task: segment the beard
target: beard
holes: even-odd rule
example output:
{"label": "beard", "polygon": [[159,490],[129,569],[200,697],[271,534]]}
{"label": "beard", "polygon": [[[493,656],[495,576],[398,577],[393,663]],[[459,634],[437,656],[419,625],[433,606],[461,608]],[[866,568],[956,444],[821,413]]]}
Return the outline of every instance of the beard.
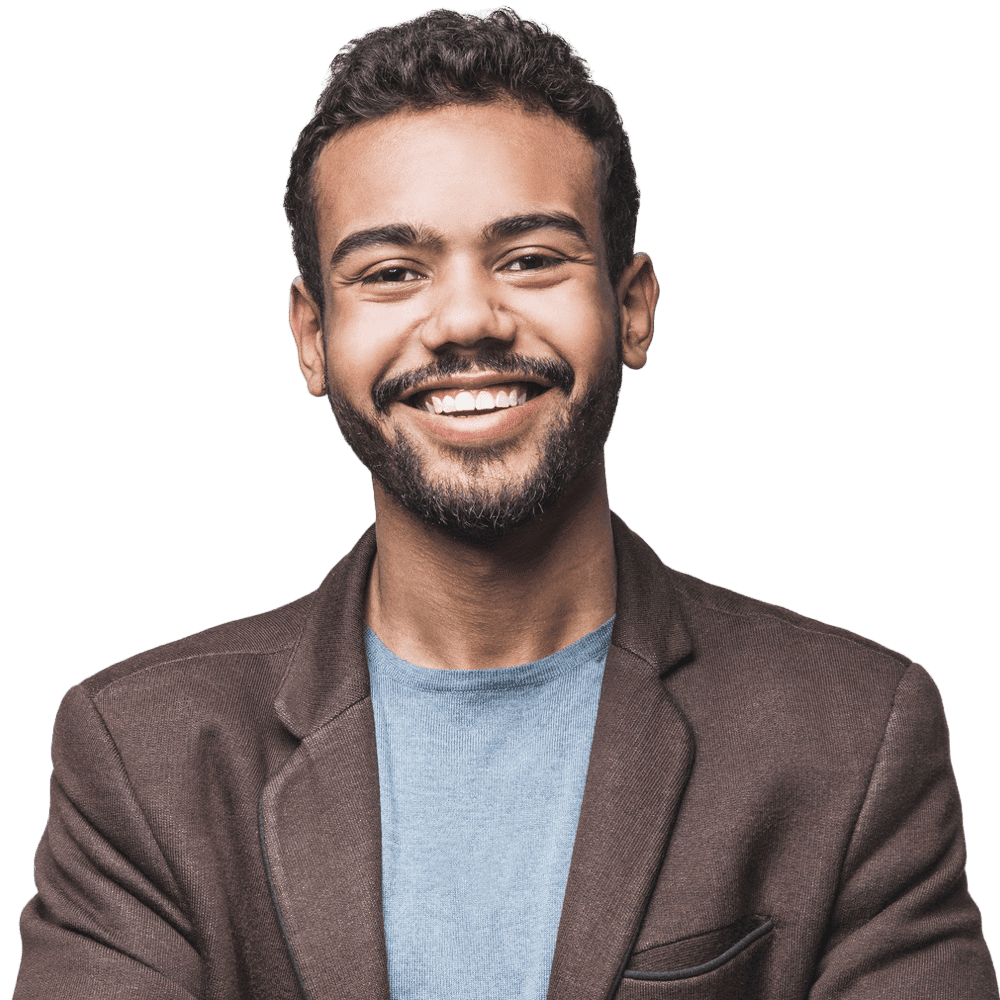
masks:
{"label": "beard", "polygon": [[[347,443],[385,491],[415,516],[461,540],[483,545],[492,544],[554,506],[576,479],[600,455],[611,428],[621,386],[622,368],[620,360],[611,359],[597,374],[580,397],[561,414],[545,436],[536,465],[520,482],[497,485],[430,481],[420,456],[408,436],[396,428],[390,441],[371,417],[351,404],[328,380],[328,399]],[[507,353],[489,352],[473,358],[447,356],[421,370],[378,383],[371,392],[376,412],[384,414],[400,393],[429,379],[475,370],[544,377],[553,386],[546,391],[569,395],[575,380],[572,368],[564,361],[534,359]],[[492,466],[502,468],[504,455],[513,445],[448,449],[471,479]]]}

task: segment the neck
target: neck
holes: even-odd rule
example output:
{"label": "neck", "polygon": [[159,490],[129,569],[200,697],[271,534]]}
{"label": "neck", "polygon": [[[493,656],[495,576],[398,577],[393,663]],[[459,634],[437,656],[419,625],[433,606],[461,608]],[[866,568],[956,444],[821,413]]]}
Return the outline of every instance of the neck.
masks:
{"label": "neck", "polygon": [[554,508],[490,546],[466,542],[428,525],[408,512],[375,483],[377,553],[367,593],[367,620],[372,629],[391,650],[404,659],[423,666],[445,669],[474,669],[504,667],[534,661],[558,651],[600,626],[615,613],[616,568],[603,462],[601,458],[582,473]]}

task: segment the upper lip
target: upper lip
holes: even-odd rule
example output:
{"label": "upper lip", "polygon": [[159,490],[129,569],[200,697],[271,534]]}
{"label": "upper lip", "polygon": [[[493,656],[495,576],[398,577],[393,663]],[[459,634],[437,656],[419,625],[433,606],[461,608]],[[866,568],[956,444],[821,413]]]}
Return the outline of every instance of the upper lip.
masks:
{"label": "upper lip", "polygon": [[436,390],[447,389],[461,391],[473,391],[493,386],[526,383],[531,383],[546,389],[552,388],[552,383],[538,376],[515,373],[480,372],[455,375],[425,382],[401,394],[399,401],[405,402],[418,394]]}

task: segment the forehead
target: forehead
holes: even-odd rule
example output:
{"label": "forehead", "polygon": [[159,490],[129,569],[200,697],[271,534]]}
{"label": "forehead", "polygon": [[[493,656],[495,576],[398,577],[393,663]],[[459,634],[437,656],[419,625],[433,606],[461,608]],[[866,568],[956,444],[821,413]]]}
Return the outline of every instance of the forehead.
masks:
{"label": "forehead", "polygon": [[319,240],[324,259],[333,245],[350,231],[394,223],[428,226],[456,239],[469,238],[497,218],[539,211],[560,211],[579,218],[597,249],[599,224],[597,158],[592,145],[572,126],[548,110],[531,112],[512,102],[478,105],[458,104],[427,111],[408,110],[354,126],[335,136],[319,155],[314,175]]}

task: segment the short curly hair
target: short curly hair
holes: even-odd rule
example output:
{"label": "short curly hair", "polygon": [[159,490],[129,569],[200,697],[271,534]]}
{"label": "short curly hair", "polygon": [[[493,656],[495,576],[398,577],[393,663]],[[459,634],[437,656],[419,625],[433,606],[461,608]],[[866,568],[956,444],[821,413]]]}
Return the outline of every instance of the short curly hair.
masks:
{"label": "short curly hair", "polygon": [[629,142],[611,94],[593,82],[586,64],[561,37],[505,8],[481,17],[441,9],[396,26],[377,29],[345,46],[333,60],[328,82],[317,103],[315,115],[300,134],[292,159],[284,205],[292,233],[293,247],[304,285],[321,309],[324,303],[323,277],[319,253],[313,173],[318,156],[327,142],[340,130],[365,121],[381,118],[405,108],[430,109],[460,102],[486,103],[510,97],[531,110],[549,109],[584,135],[595,149],[602,174],[598,193],[609,276],[613,287],[632,260],[639,196]]}

